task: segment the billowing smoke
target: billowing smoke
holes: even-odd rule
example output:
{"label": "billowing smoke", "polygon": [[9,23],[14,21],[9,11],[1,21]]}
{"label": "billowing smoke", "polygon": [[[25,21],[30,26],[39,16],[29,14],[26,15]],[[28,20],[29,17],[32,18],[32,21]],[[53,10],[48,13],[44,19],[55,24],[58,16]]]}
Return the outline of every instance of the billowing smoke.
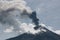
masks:
{"label": "billowing smoke", "polygon": [[[29,6],[27,6],[27,3],[24,0],[11,0],[9,1],[9,0],[2,0],[0,1],[0,23],[2,23],[2,24],[6,24],[14,27],[14,31],[19,31],[21,29],[19,28],[22,23],[21,23],[21,21],[20,21],[22,17],[24,17],[25,18],[25,16],[24,15],[27,15],[28,18],[30,18],[35,25],[34,31],[35,29],[38,29],[40,26],[39,26],[39,19],[37,18],[36,12],[34,11],[32,12],[31,8]],[[23,16],[22,16],[23,15]]]}
{"label": "billowing smoke", "polygon": [[35,11],[33,12],[32,13],[29,17],[33,20],[31,21],[37,26],[33,29],[38,29],[39,25],[39,19],[38,19]]}
{"label": "billowing smoke", "polygon": [[[0,23],[4,24],[2,25],[9,25],[7,28],[12,26],[16,29],[13,31],[16,31],[20,29],[18,27],[20,26],[20,22],[17,18],[16,15],[20,16],[19,15],[18,10],[17,12],[14,8],[10,8],[12,9],[5,10],[0,12]],[[7,26],[3,26],[5,27]]]}
{"label": "billowing smoke", "polygon": [[28,12],[32,12],[31,8],[28,6],[27,5],[26,1],[22,0],[0,0],[0,9],[2,10],[6,10],[11,8],[15,8],[20,10],[21,11],[25,10],[24,9]]}
{"label": "billowing smoke", "polygon": [[22,14],[23,15],[27,15],[32,21],[32,22],[37,26],[33,28],[36,29],[38,29],[40,27],[39,24],[39,19],[37,17],[36,11],[33,11],[33,12],[29,14],[28,11],[27,13],[25,9]]}
{"label": "billowing smoke", "polygon": [[[24,10],[25,10],[29,13],[33,12],[32,11],[30,7],[28,6],[27,5],[26,1],[22,0],[0,0],[0,23],[4,24],[5,25],[6,24],[12,26],[12,24],[15,28],[15,30],[18,30],[21,23],[20,21],[21,17],[21,15],[20,15],[23,11]],[[19,17],[20,17],[20,18],[19,19]]]}

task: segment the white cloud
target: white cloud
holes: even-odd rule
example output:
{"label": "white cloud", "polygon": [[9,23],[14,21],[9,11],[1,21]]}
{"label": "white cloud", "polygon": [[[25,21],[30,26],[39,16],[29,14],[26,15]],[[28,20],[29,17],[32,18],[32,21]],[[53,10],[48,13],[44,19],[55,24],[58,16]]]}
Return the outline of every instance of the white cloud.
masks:
{"label": "white cloud", "polygon": [[20,27],[21,28],[20,33],[22,31],[23,32],[35,34],[41,31],[39,29],[37,30],[34,29],[35,25],[31,24],[22,23]]}
{"label": "white cloud", "polygon": [[25,10],[28,12],[31,12],[32,11],[30,7],[28,6],[27,5],[26,1],[22,0],[13,0],[9,1],[5,0],[0,0],[0,9],[5,10],[12,8],[16,8],[22,10],[20,11]]}
{"label": "white cloud", "polygon": [[[55,32],[51,26],[46,26],[46,25],[41,23],[40,25],[42,26],[42,27],[41,31],[40,28],[37,30],[34,29],[35,25],[30,23],[29,24],[25,23],[21,23],[20,26],[20,31],[18,31],[16,32],[20,32],[20,34],[26,33],[37,34],[42,31],[46,32],[45,28],[44,30],[43,27],[45,27],[49,30],[59,35],[60,35],[60,30],[56,30]],[[9,33],[13,32],[14,29],[15,28],[11,27],[6,29],[2,32]]]}
{"label": "white cloud", "polygon": [[[4,0],[5,1],[1,0],[0,2],[1,6],[0,4],[0,10],[4,10],[1,14],[0,12],[1,15],[0,16],[1,18],[0,19],[4,20],[0,22],[3,23],[10,26],[7,27],[10,27],[12,25],[16,30],[13,31],[19,30],[20,22],[25,22],[25,20],[21,18],[23,17],[20,15],[21,11],[19,11],[25,9],[25,7],[27,11],[31,9],[27,6],[25,1],[23,0],[14,0],[10,1]],[[11,32],[13,30],[10,28],[8,28],[4,31],[7,32]],[[10,10],[10,8],[17,8],[17,9],[12,11],[7,12],[7,9]],[[18,8],[20,10],[18,10],[17,10]],[[5,14],[5,12],[6,12],[6,13]],[[6,16],[8,17],[5,17]],[[4,22],[5,22],[6,23],[4,23]],[[5,27],[5,26],[4,25],[4,27]]]}
{"label": "white cloud", "polygon": [[15,28],[11,27],[6,29],[2,32],[8,33],[13,32],[13,29]]}

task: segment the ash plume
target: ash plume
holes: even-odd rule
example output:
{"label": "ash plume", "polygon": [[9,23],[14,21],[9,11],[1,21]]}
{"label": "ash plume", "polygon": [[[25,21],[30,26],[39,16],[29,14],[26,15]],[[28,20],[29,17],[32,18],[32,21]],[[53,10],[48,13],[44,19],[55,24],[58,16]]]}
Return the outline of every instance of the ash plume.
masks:
{"label": "ash plume", "polygon": [[22,12],[24,9],[28,12],[32,12],[31,8],[28,6],[27,5],[26,1],[22,0],[9,0],[11,1],[5,0],[0,0],[0,9],[2,10],[6,10],[11,8],[15,8],[20,10]]}
{"label": "ash plume", "polygon": [[38,29],[39,25],[39,19],[37,18],[36,11],[32,12],[33,13],[29,16],[32,20],[32,22],[37,26],[33,29]]}
{"label": "ash plume", "polygon": [[36,11],[31,12],[33,13],[28,13],[25,9],[21,15],[28,15],[28,16],[36,26],[36,27],[33,28],[37,30],[40,26],[41,27],[40,25],[39,27],[39,19],[37,17]]}
{"label": "ash plume", "polygon": [[[20,24],[22,24],[21,21],[19,20],[19,17],[21,17],[22,15],[27,15],[27,17],[29,17],[36,26],[34,29],[38,29],[40,26],[39,26],[39,19],[37,18],[36,12],[31,10],[31,8],[29,6],[27,6],[27,3],[24,0],[11,0],[11,1],[7,1],[8,0],[0,1],[0,3],[1,5],[0,5],[0,18],[1,20],[0,21],[1,23],[6,24],[11,26],[12,25],[14,27],[15,30],[14,30],[15,32],[16,30],[19,31],[20,29],[19,27],[20,27]],[[18,9],[19,10],[19,13],[16,12],[16,13],[14,11]],[[17,14],[18,18],[16,17]],[[24,16],[23,17],[24,17]]]}
{"label": "ash plume", "polygon": [[[9,0],[11,1],[5,0],[0,0],[0,23],[9,25],[12,26],[10,25],[14,26],[14,29],[19,30],[21,29],[19,28],[21,23],[19,19],[20,16],[21,18],[20,14],[24,11],[22,10],[26,10],[28,13],[32,12],[31,8],[28,6],[27,5],[26,1],[22,0]],[[19,11],[15,13],[16,10],[17,10]],[[18,17],[19,18],[16,17],[17,15]],[[18,12],[19,12],[19,13],[18,14]]]}

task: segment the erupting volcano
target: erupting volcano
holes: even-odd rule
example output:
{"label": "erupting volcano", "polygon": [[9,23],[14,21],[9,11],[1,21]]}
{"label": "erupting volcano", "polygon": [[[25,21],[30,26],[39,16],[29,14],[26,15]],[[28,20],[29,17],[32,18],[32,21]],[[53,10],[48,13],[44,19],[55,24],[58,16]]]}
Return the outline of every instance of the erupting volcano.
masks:
{"label": "erupting volcano", "polygon": [[[15,37],[7,39],[8,40],[60,40],[60,35],[58,35],[55,33],[44,27],[41,26],[43,25],[39,25],[39,20],[36,16],[36,12],[34,11],[35,12],[31,12],[33,13],[29,15],[29,19],[30,17],[36,26],[35,25],[34,29],[37,30],[40,28],[41,31],[39,33],[35,34],[28,33],[24,33]],[[43,29],[43,30],[42,31],[42,29]],[[44,30],[45,30],[45,31],[44,32]]]}

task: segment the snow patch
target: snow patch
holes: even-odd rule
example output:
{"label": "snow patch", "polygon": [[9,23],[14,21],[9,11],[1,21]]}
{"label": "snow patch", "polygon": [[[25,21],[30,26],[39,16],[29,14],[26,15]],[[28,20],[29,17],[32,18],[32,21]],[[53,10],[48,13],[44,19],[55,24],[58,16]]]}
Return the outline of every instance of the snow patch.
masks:
{"label": "snow patch", "polygon": [[57,30],[53,32],[57,33],[56,34],[60,35],[60,30]]}

